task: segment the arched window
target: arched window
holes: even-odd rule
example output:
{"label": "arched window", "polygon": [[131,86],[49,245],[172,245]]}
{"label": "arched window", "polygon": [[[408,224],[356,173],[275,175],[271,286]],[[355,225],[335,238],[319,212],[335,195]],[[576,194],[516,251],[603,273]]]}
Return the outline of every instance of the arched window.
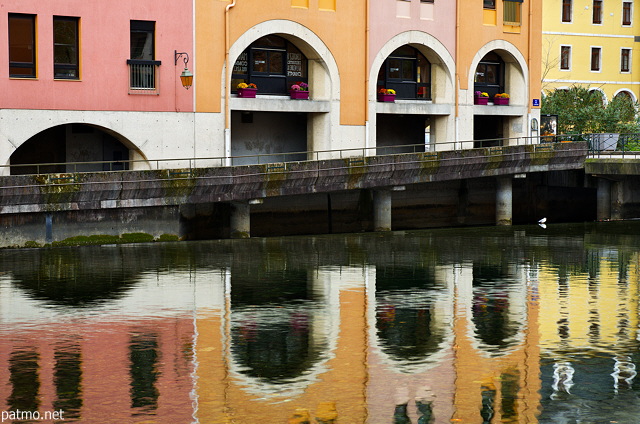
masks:
{"label": "arched window", "polygon": [[411,46],[405,45],[394,51],[384,62],[379,72],[378,81],[378,90],[383,88],[396,90],[396,99],[418,99],[431,100],[431,65],[424,55]]}
{"label": "arched window", "polygon": [[489,53],[481,60],[476,69],[474,85],[474,91],[488,92],[490,98],[493,98],[495,94],[501,93],[505,91],[504,84],[504,72],[505,66],[503,60],[496,53]]}
{"label": "arched window", "polygon": [[308,76],[307,72],[308,66],[307,59],[296,46],[284,38],[272,34],[258,39],[240,55],[234,65],[231,83],[231,92],[236,92],[238,84],[242,82],[257,84],[259,93],[264,94],[288,95],[290,86],[298,82],[308,83]]}

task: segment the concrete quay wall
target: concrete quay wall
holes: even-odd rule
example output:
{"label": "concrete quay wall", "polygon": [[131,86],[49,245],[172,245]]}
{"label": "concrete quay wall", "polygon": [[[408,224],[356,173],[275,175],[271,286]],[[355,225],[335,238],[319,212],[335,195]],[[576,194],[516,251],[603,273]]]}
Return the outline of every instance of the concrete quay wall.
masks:
{"label": "concrete quay wall", "polygon": [[[447,215],[460,213],[462,217],[440,220],[445,225],[491,223],[493,179],[502,176],[523,176],[551,172],[564,172],[583,169],[587,152],[586,143],[558,143],[552,144],[498,147],[446,152],[433,152],[240,166],[232,167],[13,176],[0,177],[0,224],[4,229],[0,246],[20,246],[30,242],[41,244],[55,242],[79,235],[145,233],[157,238],[166,233],[180,238],[225,237],[229,234],[229,217],[234,204],[249,202],[257,220],[251,226],[270,229],[256,234],[271,235],[279,218],[289,216],[297,213],[301,233],[370,230],[371,190],[393,190],[394,214],[406,216],[411,228],[425,227],[425,223],[411,215],[410,209],[422,208],[413,200],[422,197],[428,203],[432,193],[442,191],[449,200],[434,202],[443,206],[441,213]],[[468,209],[463,205],[480,192],[474,187],[489,187],[481,196],[486,204],[482,218],[466,218]],[[486,183],[461,183],[475,180]],[[343,225],[343,219],[355,225]],[[326,222],[314,228],[314,222]],[[444,192],[437,187],[449,187]],[[403,225],[396,220],[396,227]]]}

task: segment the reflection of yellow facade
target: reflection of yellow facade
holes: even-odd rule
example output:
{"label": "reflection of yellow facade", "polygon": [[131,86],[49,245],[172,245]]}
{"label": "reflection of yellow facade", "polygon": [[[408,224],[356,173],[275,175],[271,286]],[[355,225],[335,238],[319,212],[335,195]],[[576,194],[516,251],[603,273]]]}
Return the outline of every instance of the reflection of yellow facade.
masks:
{"label": "reflection of yellow facade", "polygon": [[615,353],[624,353],[625,341],[636,339],[639,324],[638,305],[639,288],[637,284],[627,284],[638,279],[637,259],[631,262],[621,279],[618,263],[602,258],[598,258],[600,266],[596,284],[590,284],[591,277],[585,273],[573,272],[568,275],[558,275],[558,270],[546,267],[541,269],[539,278],[540,312],[539,322],[542,351],[550,353],[557,347],[563,350],[569,349],[592,348],[595,341],[602,349]]}

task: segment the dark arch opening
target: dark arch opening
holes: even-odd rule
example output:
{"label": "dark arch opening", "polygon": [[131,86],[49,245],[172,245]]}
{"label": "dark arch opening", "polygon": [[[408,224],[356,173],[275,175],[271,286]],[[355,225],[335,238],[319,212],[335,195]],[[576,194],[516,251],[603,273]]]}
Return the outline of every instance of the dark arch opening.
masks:
{"label": "dark arch opening", "polygon": [[475,72],[474,89],[475,91],[486,92],[491,99],[497,94],[505,91],[505,63],[499,55],[494,52],[490,52],[482,58],[477,67]]}
{"label": "dark arch opening", "polygon": [[301,82],[308,83],[308,61],[305,55],[291,42],[277,35],[268,35],[253,42],[238,58],[234,65],[232,74],[231,87],[232,92],[237,92],[237,85],[244,82],[256,84],[260,94],[288,95],[291,85]]}
{"label": "dark arch opening", "polygon": [[95,126],[77,123],[56,126],[45,130],[33,136],[19,147],[10,157],[11,175],[75,172],[92,172],[122,170],[129,170],[130,149],[113,134]]}
{"label": "dark arch opening", "polygon": [[405,45],[397,49],[389,55],[383,64],[379,72],[377,86],[378,90],[386,88],[395,90],[397,99],[414,99],[431,100],[432,96],[431,91],[431,64],[423,54],[415,48],[408,45]]}

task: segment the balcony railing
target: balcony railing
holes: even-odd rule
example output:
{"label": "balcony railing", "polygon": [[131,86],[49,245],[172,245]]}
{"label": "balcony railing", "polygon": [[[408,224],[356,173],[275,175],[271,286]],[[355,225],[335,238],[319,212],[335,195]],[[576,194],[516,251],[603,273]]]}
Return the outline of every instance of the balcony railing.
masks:
{"label": "balcony railing", "polygon": [[129,67],[129,94],[148,94],[159,95],[159,68],[161,61],[137,60],[129,59],[127,63]]}

